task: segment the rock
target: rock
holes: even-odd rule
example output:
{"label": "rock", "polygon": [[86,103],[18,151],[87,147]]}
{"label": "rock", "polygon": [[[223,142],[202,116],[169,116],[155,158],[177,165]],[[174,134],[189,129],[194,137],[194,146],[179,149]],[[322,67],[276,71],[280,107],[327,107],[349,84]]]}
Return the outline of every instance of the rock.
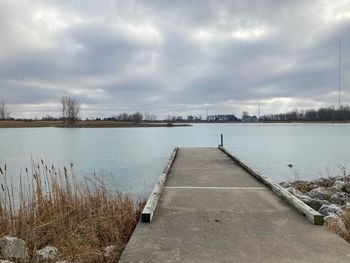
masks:
{"label": "rock", "polygon": [[47,246],[43,248],[37,251],[36,251],[35,255],[37,263],[38,262],[51,262],[56,259],[57,259],[58,255],[58,249],[55,247],[51,246]]}
{"label": "rock", "polygon": [[330,199],[329,200],[331,204],[333,204],[342,205],[344,201],[337,195],[332,195]]}
{"label": "rock", "polygon": [[336,204],[343,205],[346,200],[348,199],[348,195],[347,194],[343,192],[339,192],[339,193],[332,195],[330,199],[329,200],[332,204]]}
{"label": "rock", "polygon": [[0,263],[14,263],[14,262],[7,260],[0,260]]}
{"label": "rock", "polygon": [[280,184],[283,188],[287,188],[291,187],[290,183],[286,182],[281,182]]}
{"label": "rock", "polygon": [[329,195],[325,190],[323,187],[320,187],[316,188],[312,190],[305,194],[307,195],[314,199],[325,200],[329,199],[330,196]]}
{"label": "rock", "polygon": [[74,262],[64,261],[57,261],[54,263],[72,263]]}
{"label": "rock", "polygon": [[311,202],[313,199],[310,197],[306,195],[295,195],[296,197],[302,201],[307,204]]}
{"label": "rock", "polygon": [[25,241],[16,237],[8,236],[3,236],[0,240],[0,253],[1,257],[17,261],[24,261],[28,258],[28,254],[26,245]]}
{"label": "rock", "polygon": [[331,205],[329,204],[331,203],[326,200],[321,200],[313,199],[309,198],[312,199],[306,202],[304,202],[315,210],[317,211],[324,205]]}
{"label": "rock", "polygon": [[297,196],[303,196],[304,195],[303,192],[300,191],[292,187],[291,188],[290,190],[288,187],[288,191],[294,195]]}
{"label": "rock", "polygon": [[285,187],[285,190],[292,194],[293,194],[293,189],[295,188],[291,187],[287,187],[286,189]]}
{"label": "rock", "polygon": [[104,250],[104,257],[108,259],[112,259],[117,257],[122,252],[123,248],[119,246],[115,245],[111,245],[107,246]]}
{"label": "rock", "polygon": [[350,183],[344,183],[344,184],[341,188],[341,190],[347,193],[350,193]]}
{"label": "rock", "polygon": [[336,180],[334,183],[334,187],[335,187],[341,190],[342,188],[345,184],[346,183],[340,180]]}
{"label": "rock", "polygon": [[347,202],[345,205],[345,210],[346,212],[350,212],[350,202]]}
{"label": "rock", "polygon": [[335,187],[337,186],[331,186],[333,187],[329,187],[327,190],[328,194],[330,195],[339,193],[343,193],[342,192],[341,188]]}
{"label": "rock", "polygon": [[313,199],[309,196],[305,195],[295,195],[295,196],[306,204],[313,208],[314,210],[318,211],[321,207],[321,206],[325,204],[329,205],[330,203],[326,200],[321,200]]}
{"label": "rock", "polygon": [[324,206],[323,204],[319,210],[317,211],[325,216],[327,216],[331,214],[335,214],[339,215],[342,211],[340,207],[334,204],[330,204],[330,205],[324,204]]}

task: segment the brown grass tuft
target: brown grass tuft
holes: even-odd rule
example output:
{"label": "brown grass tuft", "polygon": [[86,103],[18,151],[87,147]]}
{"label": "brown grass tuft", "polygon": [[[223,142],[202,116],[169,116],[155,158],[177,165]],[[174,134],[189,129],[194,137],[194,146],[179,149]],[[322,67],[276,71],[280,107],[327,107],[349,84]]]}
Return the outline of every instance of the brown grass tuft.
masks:
{"label": "brown grass tuft", "polygon": [[76,262],[107,262],[103,255],[103,249],[109,245],[116,245],[120,248],[120,252],[111,262],[117,262],[122,251],[129,239],[139,219],[144,203],[143,201],[136,202],[126,195],[112,193],[104,187],[102,181],[95,177],[80,179],[75,178],[72,171],[73,164],[62,170],[51,165],[47,165],[42,161],[33,163],[31,174],[27,168],[25,174],[20,176],[19,189],[15,189],[11,179],[7,178],[6,169],[1,169],[2,182],[0,192],[0,237],[4,235],[12,235],[24,239],[28,246],[30,255],[33,256],[36,250],[48,245],[56,246],[62,255],[61,259]]}

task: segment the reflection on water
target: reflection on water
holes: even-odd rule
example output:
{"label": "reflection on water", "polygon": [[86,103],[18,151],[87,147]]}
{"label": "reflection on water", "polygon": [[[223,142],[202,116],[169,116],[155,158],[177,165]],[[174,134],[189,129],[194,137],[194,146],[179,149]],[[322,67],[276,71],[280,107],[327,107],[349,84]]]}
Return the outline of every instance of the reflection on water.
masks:
{"label": "reflection on water", "polygon": [[175,146],[192,147],[216,147],[220,141],[220,134],[224,133],[224,146],[248,164],[265,175],[277,181],[290,180],[297,178],[308,179],[323,176],[334,175],[341,172],[340,166],[350,167],[350,124],[198,124],[191,127],[165,128],[121,128],[95,129],[40,128],[0,129],[0,165],[7,163],[8,173],[15,181],[21,171],[30,166],[31,159],[42,159],[60,166],[68,165],[73,161],[76,174],[94,173],[102,175],[108,187],[121,191],[142,194],[151,190],[172,151]]}

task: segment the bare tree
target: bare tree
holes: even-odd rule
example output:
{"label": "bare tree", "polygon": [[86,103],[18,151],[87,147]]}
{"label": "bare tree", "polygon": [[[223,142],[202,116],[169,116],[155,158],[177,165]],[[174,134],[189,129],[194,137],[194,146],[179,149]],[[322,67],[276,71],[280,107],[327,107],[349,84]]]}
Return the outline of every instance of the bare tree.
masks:
{"label": "bare tree", "polygon": [[61,110],[62,112],[63,120],[68,122],[70,125],[74,123],[78,118],[79,113],[81,109],[81,103],[78,99],[73,97],[68,97],[66,96],[61,98]]}
{"label": "bare tree", "polygon": [[138,110],[137,112],[131,115],[131,120],[136,123],[139,123],[143,121],[143,116]]}
{"label": "bare tree", "polygon": [[144,116],[144,120],[147,121],[156,121],[157,117],[155,114],[145,113]]}
{"label": "bare tree", "polygon": [[61,107],[62,117],[64,121],[66,119],[66,115],[67,105],[66,106],[67,97],[63,97],[60,99]]}
{"label": "bare tree", "polygon": [[6,105],[6,102],[2,100],[1,102],[0,109],[0,119],[3,120],[8,119],[10,117],[10,113]]}

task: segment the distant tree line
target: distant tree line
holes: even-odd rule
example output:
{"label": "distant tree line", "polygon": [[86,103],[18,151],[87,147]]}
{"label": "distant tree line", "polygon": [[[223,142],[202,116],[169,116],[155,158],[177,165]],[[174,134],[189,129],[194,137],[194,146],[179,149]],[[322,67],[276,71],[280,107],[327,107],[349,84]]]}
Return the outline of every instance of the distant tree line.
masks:
{"label": "distant tree line", "polygon": [[114,121],[133,122],[138,123],[144,121],[155,121],[157,120],[157,116],[155,114],[151,114],[147,113],[143,114],[141,112],[137,111],[137,112],[129,114],[130,113],[125,113],[115,114],[108,118],[104,118],[104,120]]}
{"label": "distant tree line", "polygon": [[265,115],[260,117],[260,121],[350,121],[350,106],[341,106],[338,110],[334,107],[329,107],[317,109],[301,110],[296,109],[292,111],[285,113]]}

